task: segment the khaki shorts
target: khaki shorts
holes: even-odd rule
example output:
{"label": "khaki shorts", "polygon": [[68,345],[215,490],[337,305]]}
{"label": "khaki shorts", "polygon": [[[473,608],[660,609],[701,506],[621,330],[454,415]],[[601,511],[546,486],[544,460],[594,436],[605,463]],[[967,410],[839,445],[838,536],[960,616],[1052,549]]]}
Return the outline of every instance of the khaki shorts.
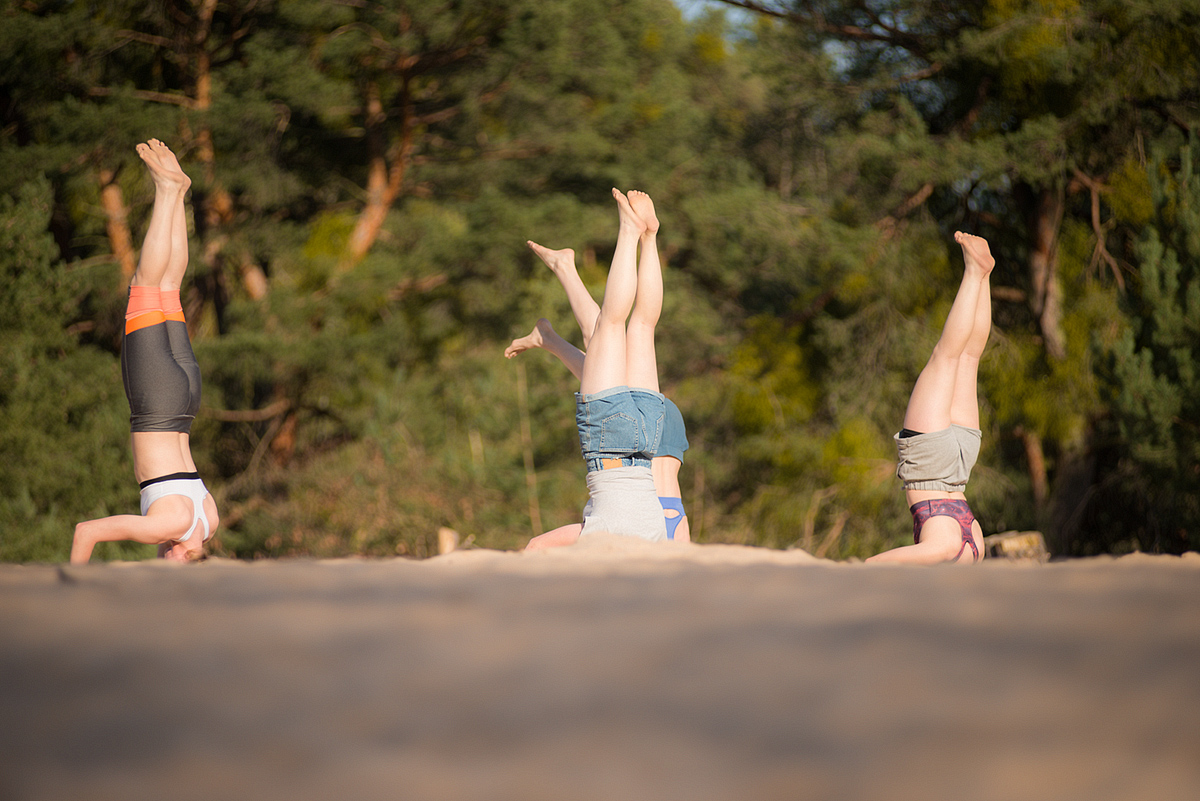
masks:
{"label": "khaki shorts", "polygon": [[901,438],[898,433],[894,438],[897,445],[899,459],[896,474],[903,481],[905,490],[923,490],[953,492],[963,492],[979,454],[981,442],[981,430],[952,424],[948,429]]}

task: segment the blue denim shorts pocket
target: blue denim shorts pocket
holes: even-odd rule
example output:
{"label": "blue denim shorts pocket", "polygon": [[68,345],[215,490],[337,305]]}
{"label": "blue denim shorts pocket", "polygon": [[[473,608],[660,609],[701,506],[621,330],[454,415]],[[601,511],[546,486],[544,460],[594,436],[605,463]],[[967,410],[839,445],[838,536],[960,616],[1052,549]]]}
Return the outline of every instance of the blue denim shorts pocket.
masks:
{"label": "blue denim shorts pocket", "polygon": [[665,399],[660,393],[643,390],[635,389],[630,391],[630,397],[634,404],[639,422],[640,438],[639,444],[643,453],[652,457],[656,454],[661,444],[664,428]]}
{"label": "blue denim shorts pocket", "polygon": [[634,416],[623,412],[618,412],[605,416],[600,422],[599,451],[606,454],[629,454],[641,452],[645,449],[642,427]]}

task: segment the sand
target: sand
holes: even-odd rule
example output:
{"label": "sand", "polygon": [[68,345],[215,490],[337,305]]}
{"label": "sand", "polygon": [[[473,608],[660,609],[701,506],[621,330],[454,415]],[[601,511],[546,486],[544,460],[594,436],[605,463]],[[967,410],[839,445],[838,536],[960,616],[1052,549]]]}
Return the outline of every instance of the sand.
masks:
{"label": "sand", "polygon": [[640,547],[606,539],[548,553],[459,552],[425,561],[372,560],[98,564],[81,567],[0,565],[0,799],[584,799],[864,799],[1071,800],[1200,798],[1200,557],[1124,557],[1024,566],[993,560],[974,569],[881,567],[823,562],[805,555],[731,546]]}

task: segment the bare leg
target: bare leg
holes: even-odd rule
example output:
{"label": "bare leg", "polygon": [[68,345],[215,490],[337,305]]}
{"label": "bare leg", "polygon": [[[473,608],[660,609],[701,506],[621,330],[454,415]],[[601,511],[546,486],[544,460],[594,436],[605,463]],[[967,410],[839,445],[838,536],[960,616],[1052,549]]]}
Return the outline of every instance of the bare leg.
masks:
{"label": "bare leg", "polygon": [[577,379],[581,379],[585,357],[584,353],[560,336],[545,318],[540,318],[530,334],[514,340],[505,351],[505,357],[509,359],[527,350],[534,348],[541,348],[553,354],[568,368]]}
{"label": "bare leg", "polygon": [[[136,150],[148,168],[155,185],[155,200],[133,285],[155,286],[161,290],[178,291],[188,263],[188,248],[184,198],[191,182],[168,147],[156,138],[137,146]],[[187,435],[173,432],[138,432],[131,437],[136,474],[139,481],[173,472],[195,472],[195,467],[191,457]]]}
{"label": "bare leg", "polygon": [[[172,152],[158,139],[136,145],[136,151],[148,168],[155,186],[155,199],[150,221],[132,283],[136,286],[149,286],[163,290],[178,289],[188,262],[186,221],[184,213],[184,198],[191,181],[181,170]],[[174,472],[189,472],[194,471],[186,436],[171,432],[137,432],[131,438],[136,477],[140,481]]]}
{"label": "bare leg", "polygon": [[636,260],[638,239],[646,228],[645,224],[633,210],[625,196],[614,188],[613,195],[617,202],[619,213],[619,233],[612,263],[606,284],[604,298],[584,364],[580,393],[587,395],[626,384],[626,321],[632,309],[637,292],[637,269]]}
{"label": "bare leg", "polygon": [[600,312],[600,308],[580,278],[576,269],[573,250],[569,248],[558,250],[552,250],[528,240],[527,244],[551,270],[557,277],[564,289],[573,312],[584,338],[584,348],[587,349]]}
{"label": "bare leg", "polygon": [[[975,312],[973,329],[959,362],[951,410],[951,423],[970,428],[979,428],[979,409],[977,391],[979,362],[990,334],[991,324],[990,269],[989,277],[985,277],[981,285],[977,307]],[[986,248],[986,242],[982,245]]]}
{"label": "bare leg", "polygon": [[[936,516],[928,519],[922,528],[920,543],[888,550],[868,558],[865,562],[872,563],[914,564],[927,565],[946,563],[958,557],[957,565],[969,566],[975,564],[973,551],[968,547],[964,549],[960,526],[956,520],[943,516]],[[979,522],[975,521],[972,526],[973,537],[982,554],[983,535]]]}
{"label": "bare leg", "polygon": [[654,338],[663,303],[663,287],[660,261],[656,241],[659,224],[651,198],[643,192],[632,190],[628,195],[630,205],[646,227],[640,238],[641,252],[639,262],[636,304],[632,312],[627,330],[626,361],[628,385],[658,392],[659,385]]}
{"label": "bare leg", "polygon": [[149,225],[132,283],[136,285],[178,289],[187,261],[187,239],[183,202],[184,196],[190,185],[190,180],[182,171],[170,150],[157,139],[137,146],[136,150],[149,169],[155,185],[155,200]]}
{"label": "bare leg", "polygon": [[582,524],[574,523],[546,532],[531,539],[524,550],[531,551],[573,545],[578,541],[582,528]]}
{"label": "bare leg", "polygon": [[[905,428],[924,433],[945,429],[951,425],[956,388],[958,384],[962,357],[969,344],[979,344],[975,320],[985,285],[994,263],[985,240],[959,231],[954,237],[963,248],[965,266],[963,278],[939,340],[914,387],[903,422]],[[969,366],[963,371],[965,375],[974,376],[978,359],[976,355],[973,367]],[[963,404],[968,401],[967,394],[962,394]],[[977,405],[973,420],[978,421]]]}

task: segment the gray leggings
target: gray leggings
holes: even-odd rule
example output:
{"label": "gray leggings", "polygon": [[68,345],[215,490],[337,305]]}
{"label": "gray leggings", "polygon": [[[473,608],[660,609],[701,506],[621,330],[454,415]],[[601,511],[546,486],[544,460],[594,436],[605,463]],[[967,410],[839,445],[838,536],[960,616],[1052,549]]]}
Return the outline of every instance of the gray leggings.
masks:
{"label": "gray leggings", "polygon": [[131,409],[131,432],[168,432],[189,433],[192,422],[200,407],[201,389],[200,370],[191,347],[185,322],[167,321],[135,330],[124,335],[121,356],[123,384]]}

